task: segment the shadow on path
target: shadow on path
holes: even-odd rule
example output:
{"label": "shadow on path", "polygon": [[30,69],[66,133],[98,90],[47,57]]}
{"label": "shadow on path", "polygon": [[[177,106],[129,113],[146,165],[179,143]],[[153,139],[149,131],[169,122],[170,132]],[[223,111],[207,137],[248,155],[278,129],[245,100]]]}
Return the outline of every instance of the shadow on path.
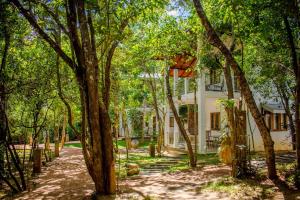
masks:
{"label": "shadow on path", "polygon": [[12,199],[24,200],[28,200],[61,199],[66,200],[71,199],[73,200],[86,198],[92,194],[94,187],[91,177],[88,175],[82,153],[81,154],[81,149],[75,148],[65,148],[60,152],[60,157],[55,159],[53,162],[47,163],[47,166],[42,169],[43,172],[33,179],[31,181],[29,192],[24,192]]}

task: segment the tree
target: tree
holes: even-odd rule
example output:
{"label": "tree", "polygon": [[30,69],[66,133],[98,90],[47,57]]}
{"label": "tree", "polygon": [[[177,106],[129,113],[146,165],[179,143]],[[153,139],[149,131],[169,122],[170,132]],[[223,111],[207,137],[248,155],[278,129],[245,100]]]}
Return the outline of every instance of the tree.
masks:
{"label": "tree", "polygon": [[[82,131],[81,139],[85,161],[89,172],[94,182],[97,193],[102,194],[108,194],[115,193],[116,188],[115,179],[115,168],[113,154],[113,146],[111,132],[110,121],[107,109],[109,105],[107,101],[100,101],[98,85],[99,76],[98,67],[98,61],[96,49],[95,36],[91,10],[86,8],[85,2],[81,1],[68,1],[65,6],[67,17],[68,30],[66,34],[72,43],[72,47],[75,53],[76,60],[69,57],[61,48],[38,24],[36,20],[30,12],[22,6],[18,0],[12,2],[41,36],[59,55],[69,66],[75,74],[77,82],[79,86],[82,117],[81,121],[82,125],[81,133]],[[86,141],[89,136],[91,143],[87,146]],[[58,25],[62,25],[58,20]],[[108,99],[107,95],[104,100]]]}
{"label": "tree", "polygon": [[[85,1],[69,0],[64,3],[53,1],[45,3],[43,2],[34,2],[28,8],[17,0],[12,0],[13,4],[37,32],[50,46],[70,68],[73,72],[79,88],[81,109],[81,141],[83,149],[83,153],[88,170],[95,184],[95,189],[98,194],[111,194],[116,192],[115,167],[113,153],[113,144],[110,118],[109,113],[110,81],[111,63],[115,50],[123,36],[122,34],[130,19],[139,14],[141,10],[159,4],[151,2],[147,5],[140,1],[138,6],[132,2],[117,2],[110,4],[100,2],[99,4]],[[53,24],[59,27],[64,35],[69,40],[71,45],[69,49],[64,49],[52,38],[47,29],[47,25],[50,26]],[[43,26],[38,23],[39,16],[32,8],[33,6],[44,11],[50,17],[47,21],[46,26]],[[93,21],[100,20],[100,26]],[[60,14],[58,16],[55,12],[56,8]],[[101,12],[103,8],[107,12]],[[67,16],[62,19],[61,16]],[[111,34],[116,32],[116,35]]]}
{"label": "tree", "polygon": [[180,132],[182,135],[187,145],[188,150],[188,154],[190,162],[191,163],[189,163],[191,167],[196,167],[197,164],[196,161],[193,150],[191,142],[189,137],[187,133],[179,116],[174,103],[171,91],[169,80],[169,69],[167,69],[166,72],[166,81],[167,97],[169,105],[174,115],[175,120],[178,125]]}
{"label": "tree", "polygon": [[205,13],[199,0],[193,0],[196,11],[207,33],[207,37],[210,44],[218,48],[225,58],[227,63],[231,66],[239,81],[242,93],[246,103],[260,131],[261,135],[263,139],[264,146],[266,153],[266,159],[268,170],[268,177],[272,179],[277,178],[276,171],[275,161],[274,144],[269,131],[253,97],[252,93],[246,78],[245,77],[244,73],[230,51],[220,39],[207,18]]}
{"label": "tree", "polygon": [[0,176],[0,184],[2,184],[4,173],[5,153],[6,149],[5,145],[6,141],[8,125],[7,123],[6,110],[7,106],[6,87],[6,77],[5,70],[10,43],[11,37],[10,39],[10,34],[8,30],[7,15],[7,5],[1,2],[0,7],[0,23],[2,28],[1,29],[1,39],[4,38],[4,46],[2,52],[1,50],[2,56],[1,54],[0,76]]}

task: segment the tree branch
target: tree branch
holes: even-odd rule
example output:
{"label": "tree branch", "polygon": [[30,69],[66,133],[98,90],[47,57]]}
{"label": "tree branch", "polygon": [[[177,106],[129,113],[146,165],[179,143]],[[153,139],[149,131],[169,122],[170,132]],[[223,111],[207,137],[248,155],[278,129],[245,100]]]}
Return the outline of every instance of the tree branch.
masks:
{"label": "tree branch", "polygon": [[60,47],[54,40],[50,38],[50,37],[38,24],[36,20],[29,11],[24,8],[18,0],[11,0],[11,1],[13,4],[27,20],[31,25],[46,42],[57,52],[60,56],[72,69],[72,70],[76,70],[76,65],[73,61]]}

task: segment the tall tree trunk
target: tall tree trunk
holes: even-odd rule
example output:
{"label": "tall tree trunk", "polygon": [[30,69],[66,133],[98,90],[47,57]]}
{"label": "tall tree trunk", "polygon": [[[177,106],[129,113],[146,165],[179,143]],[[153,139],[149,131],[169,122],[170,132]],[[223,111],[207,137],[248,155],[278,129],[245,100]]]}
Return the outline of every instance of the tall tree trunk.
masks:
{"label": "tall tree trunk", "polygon": [[0,11],[0,20],[3,21],[4,27],[3,26],[4,34],[4,44],[1,63],[0,68],[0,176],[0,185],[2,184],[2,180],[1,177],[4,176],[5,150],[5,145],[7,134],[8,125],[6,122],[6,106],[7,102],[6,91],[6,80],[5,70],[10,42],[10,38],[5,21],[6,18],[5,13],[5,7],[4,3],[0,5],[1,6]]}
{"label": "tall tree trunk", "polygon": [[285,85],[279,85],[275,83],[278,93],[280,97],[285,110],[287,116],[289,121],[288,125],[290,129],[290,133],[292,140],[292,144],[294,151],[296,148],[296,143],[295,130],[295,126],[292,112],[291,111],[290,104],[290,100],[289,95],[287,89]]}
{"label": "tall tree trunk", "polygon": [[192,167],[196,167],[197,163],[196,163],[194,154],[192,146],[191,141],[186,131],[175,107],[172,95],[169,80],[169,69],[167,69],[165,75],[166,81],[167,97],[169,105],[174,115],[174,117],[181,133],[187,145],[188,150],[188,154],[190,162],[190,166]]}
{"label": "tall tree trunk", "polygon": [[125,109],[125,105],[123,104],[121,113],[122,119],[122,126],[124,130],[125,142],[126,154],[126,158],[128,161],[129,157],[129,151],[131,148],[131,140],[129,136],[129,132],[127,120],[127,117]]}
{"label": "tall tree trunk", "polygon": [[295,131],[296,141],[297,169],[300,170],[300,70],[299,63],[296,50],[296,46],[294,40],[293,34],[288,20],[287,16],[284,16],[284,22],[287,36],[288,40],[288,44],[290,48],[290,55],[292,63],[293,69],[296,79],[296,83],[295,110]]}
{"label": "tall tree trunk", "polygon": [[[157,97],[156,92],[157,92],[156,87],[155,78],[153,77],[148,81],[151,89],[151,93],[153,98],[153,104],[155,112],[156,117],[156,121],[158,122],[159,133],[157,139],[157,151],[159,156],[161,156],[161,152],[163,144],[164,132],[164,130],[162,124],[162,119],[159,113],[159,110]],[[149,77],[151,77],[150,73],[148,73]]]}
{"label": "tall tree trunk", "polygon": [[[233,177],[236,177],[237,175],[237,162],[236,149],[237,139],[235,125],[234,111],[234,107],[232,107],[229,105],[228,104],[225,108],[225,110],[227,114],[229,130],[230,130],[231,141],[231,145],[232,165],[232,171],[231,173]],[[231,70],[229,64],[226,62],[223,70],[226,83],[227,87],[228,99],[230,101],[234,99],[234,94],[233,83],[231,75]]]}
{"label": "tall tree trunk", "polygon": [[220,39],[210,23],[207,17],[199,0],[193,0],[196,11],[199,17],[202,24],[206,30],[209,43],[219,49],[224,56],[226,60],[233,70],[237,77],[240,83],[241,92],[250,111],[254,119],[261,134],[263,141],[265,150],[267,167],[268,167],[268,176],[271,180],[277,178],[275,160],[274,143],[272,139],[271,135],[267,127],[263,117],[258,108],[248,83],[245,77],[244,73],[230,51]]}

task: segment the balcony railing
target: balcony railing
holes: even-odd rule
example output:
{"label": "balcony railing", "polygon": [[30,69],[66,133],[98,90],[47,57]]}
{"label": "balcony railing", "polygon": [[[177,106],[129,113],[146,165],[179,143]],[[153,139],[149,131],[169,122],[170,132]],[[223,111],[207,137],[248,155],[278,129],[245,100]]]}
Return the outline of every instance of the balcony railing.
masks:
{"label": "balcony railing", "polygon": [[207,92],[208,91],[225,91],[225,89],[224,84],[209,84],[205,86]]}

